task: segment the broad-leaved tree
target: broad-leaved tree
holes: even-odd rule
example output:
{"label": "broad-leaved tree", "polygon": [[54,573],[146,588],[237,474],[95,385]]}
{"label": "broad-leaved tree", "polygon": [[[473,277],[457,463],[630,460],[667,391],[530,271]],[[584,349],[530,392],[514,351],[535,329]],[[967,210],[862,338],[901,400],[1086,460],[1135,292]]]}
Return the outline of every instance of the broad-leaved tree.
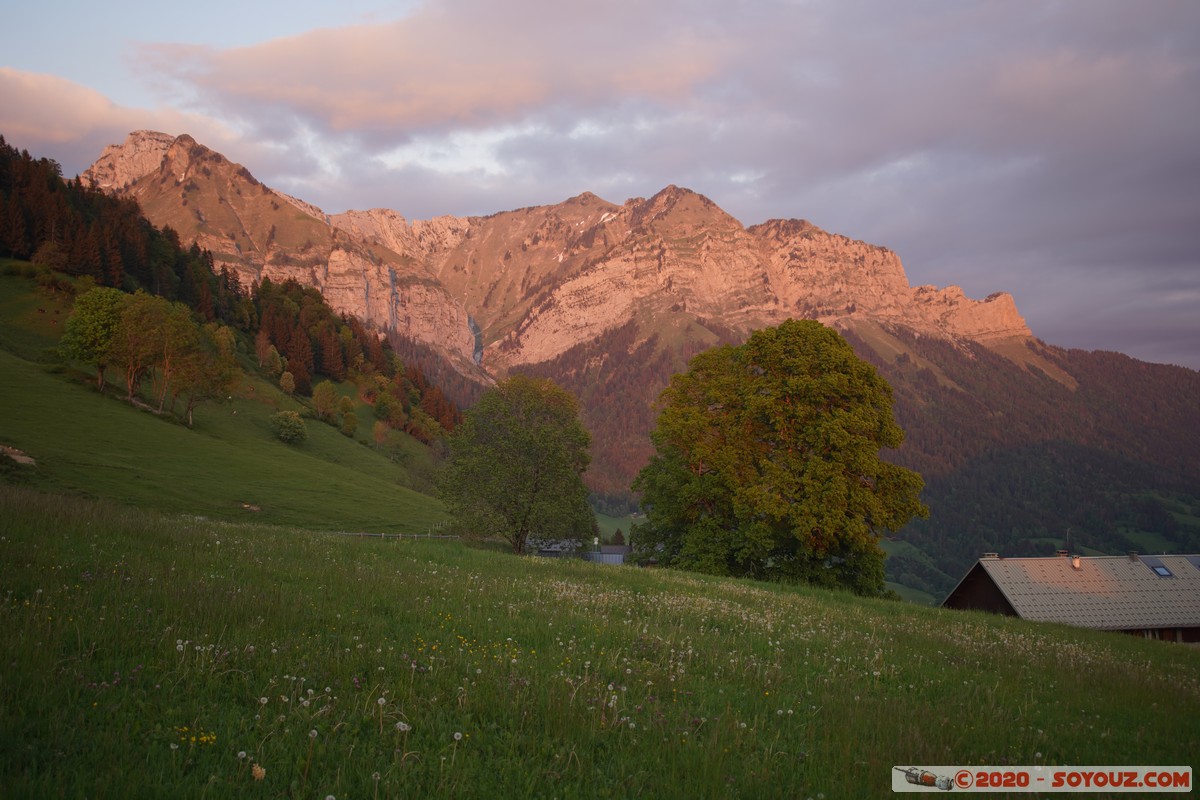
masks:
{"label": "broad-leaved tree", "polygon": [[450,456],[439,476],[439,494],[467,535],[504,538],[518,555],[524,553],[529,539],[581,539],[591,530],[594,516],[587,502],[587,490],[581,478],[587,467],[590,436],[579,420],[577,399],[551,381],[516,374],[487,391],[449,438]]}
{"label": "broad-leaved tree", "polygon": [[686,373],[675,375],[661,397],[662,408],[652,438],[657,451],[632,486],[641,495],[647,518],[631,535],[640,558],[656,557],[661,563],[706,573],[798,581],[849,588],[864,595],[884,592],[884,555],[877,542],[882,530],[896,530],[914,517],[929,513],[918,498],[924,483],[918,474],[882,459],[879,451],[899,447],[904,434],[893,418],[891,387],[833,330],[817,322],[789,320],[778,326],[755,332],[744,345],[718,347],[694,356]]}

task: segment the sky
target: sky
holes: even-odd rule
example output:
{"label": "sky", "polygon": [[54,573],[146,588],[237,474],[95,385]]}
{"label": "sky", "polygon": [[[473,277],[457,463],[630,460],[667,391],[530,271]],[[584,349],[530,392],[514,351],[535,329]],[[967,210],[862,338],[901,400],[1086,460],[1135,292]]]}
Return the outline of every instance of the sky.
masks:
{"label": "sky", "polygon": [[285,4],[217,1],[179,6],[146,0],[41,0],[5,9],[5,47],[0,54],[0,132],[11,145],[57,160],[71,177],[135,129],[186,134],[248,168],[262,182],[333,212],[388,207],[411,219],[473,215],[559,202],[587,190],[618,204],[674,184],[703,193],[747,226],[773,218],[804,218],[827,230],[895,249],[913,285],[960,286],[973,298],[1009,291],[1035,335],[1053,345],[1124,352],[1137,358],[1200,369],[1200,2],[1177,1],[772,0],[410,0],[294,0]]}

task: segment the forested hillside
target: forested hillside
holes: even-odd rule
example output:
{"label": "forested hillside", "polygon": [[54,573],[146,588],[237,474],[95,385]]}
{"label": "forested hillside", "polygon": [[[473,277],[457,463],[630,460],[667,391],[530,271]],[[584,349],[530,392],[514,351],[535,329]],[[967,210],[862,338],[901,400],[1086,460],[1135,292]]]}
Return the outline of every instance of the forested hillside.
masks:
{"label": "forested hillside", "polygon": [[901,582],[940,595],[948,591],[980,553],[991,550],[1012,556],[1049,554],[1059,547],[1109,554],[1130,551],[1200,552],[1200,405],[1200,373],[1180,367],[1144,363],[1117,353],[1064,350],[1035,342],[1039,354],[1062,371],[1056,379],[978,346],[956,344],[893,330],[912,354],[884,359],[862,338],[846,333],[858,351],[873,362],[893,387],[897,417],[907,436],[892,458],[924,475],[930,518],[912,522],[898,536],[934,560],[900,552],[889,558],[889,573]]}
{"label": "forested hillside", "polygon": [[[180,340],[169,341],[164,330],[172,302],[190,309],[190,325],[227,329],[255,358],[244,360],[242,366],[256,367],[276,381],[286,380],[291,391],[308,396],[319,379],[354,383],[362,400],[373,405],[378,422],[429,443],[457,424],[461,412],[419,368],[398,358],[387,340],[352,316],[335,314],[318,291],[291,281],[243,286],[229,270],[214,271],[212,256],[195,245],[184,249],[173,229],[157,229],[145,219],[134,200],[114,198],[75,179],[63,179],[58,163],[14,149],[0,136],[0,255],[31,262],[30,271],[50,289],[81,296],[94,286],[146,293],[162,301],[143,304],[142,329],[128,331],[142,338],[137,349],[125,348],[120,355],[129,377],[131,400],[144,377],[154,381],[161,411],[167,397],[181,393],[182,372],[169,368],[170,351]],[[188,334],[187,342],[198,347],[203,339]]]}

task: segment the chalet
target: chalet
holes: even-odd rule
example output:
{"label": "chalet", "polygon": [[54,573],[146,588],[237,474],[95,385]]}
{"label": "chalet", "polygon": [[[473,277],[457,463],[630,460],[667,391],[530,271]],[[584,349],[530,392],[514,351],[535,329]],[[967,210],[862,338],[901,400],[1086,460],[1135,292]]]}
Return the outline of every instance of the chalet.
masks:
{"label": "chalet", "polygon": [[594,562],[610,564],[624,564],[626,557],[633,551],[630,545],[601,545],[597,542],[592,545],[584,545],[578,540],[545,540],[530,538],[527,544],[528,550],[542,557],[560,558],[565,557],[575,557]]}
{"label": "chalet", "polygon": [[623,564],[626,558],[632,551],[631,546],[625,545],[599,545],[599,550],[588,551],[581,554],[587,560],[600,563],[615,564]]}
{"label": "chalet", "polygon": [[1123,632],[1151,638],[1185,642],[1200,642],[1200,555],[1120,556],[1084,557],[1061,551],[1055,557],[1003,558],[994,553],[985,554],[968,572],[941,604],[946,608],[982,610],[1026,619]]}
{"label": "chalet", "polygon": [[582,545],[578,539],[537,539],[530,537],[526,544],[527,551],[534,553],[539,556],[551,558],[564,557],[575,557],[579,555]]}

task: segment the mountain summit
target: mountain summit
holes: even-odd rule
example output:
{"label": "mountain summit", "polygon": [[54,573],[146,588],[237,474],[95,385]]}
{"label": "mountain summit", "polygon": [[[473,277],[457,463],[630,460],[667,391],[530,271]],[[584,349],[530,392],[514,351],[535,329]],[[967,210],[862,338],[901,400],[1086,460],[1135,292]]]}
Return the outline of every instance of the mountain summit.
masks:
{"label": "mountain summit", "polygon": [[906,327],[924,335],[994,344],[1032,337],[1009,294],[997,293],[983,300],[971,300],[958,288],[910,287],[898,256],[890,250],[826,232],[804,220],[773,220],[747,228],[706,197],[672,185],[648,199],[636,198],[617,205],[587,192],[560,203],[468,218],[447,217],[411,222],[393,210],[377,209],[333,215],[262,185],[245,169],[185,136],[139,131],[106,150],[83,177],[114,193],[136,197],[153,223],[172,226],[185,242],[193,239],[248,284],[263,277],[295,280],[318,287],[336,309],[375,323],[379,328],[429,344],[459,365],[479,360],[491,374],[554,358],[578,344],[642,318],[674,313],[698,317],[726,329],[744,332],[797,316],[845,328],[861,321]]}

